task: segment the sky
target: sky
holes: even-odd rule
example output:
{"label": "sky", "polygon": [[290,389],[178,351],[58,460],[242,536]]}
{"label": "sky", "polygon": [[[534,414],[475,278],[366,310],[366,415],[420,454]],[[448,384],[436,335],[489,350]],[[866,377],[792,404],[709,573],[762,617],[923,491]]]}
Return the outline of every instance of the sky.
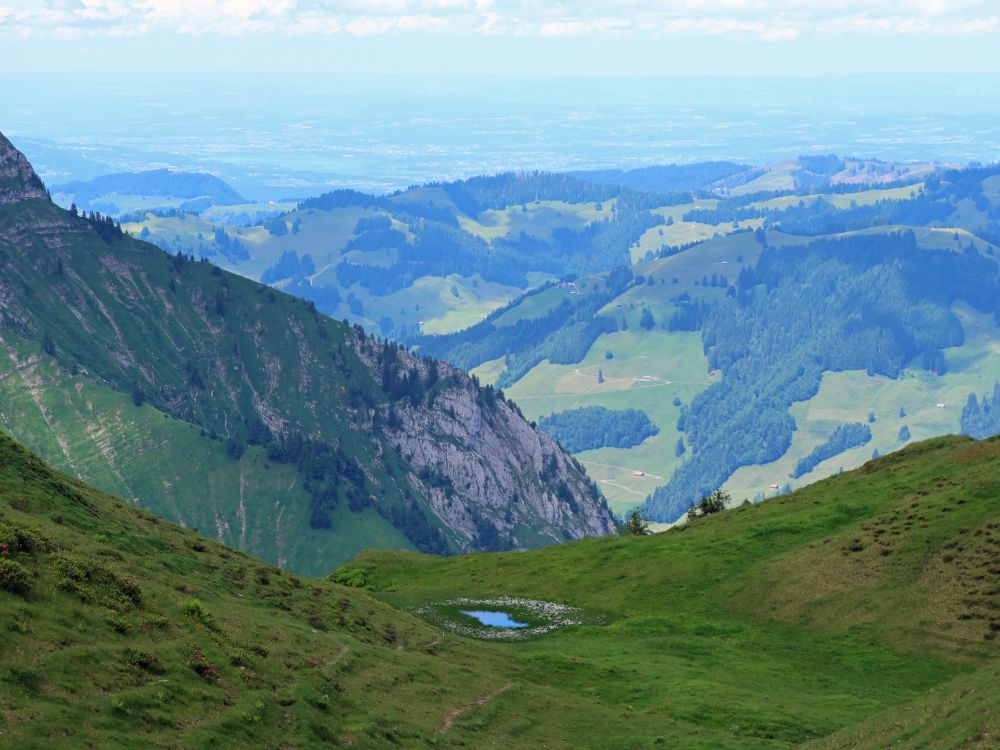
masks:
{"label": "sky", "polygon": [[995,0],[583,0],[549,3],[511,0],[0,0],[0,72],[36,71],[169,72],[238,71],[421,74],[627,76],[650,75],[808,75],[883,72],[1000,72],[1000,4]]}

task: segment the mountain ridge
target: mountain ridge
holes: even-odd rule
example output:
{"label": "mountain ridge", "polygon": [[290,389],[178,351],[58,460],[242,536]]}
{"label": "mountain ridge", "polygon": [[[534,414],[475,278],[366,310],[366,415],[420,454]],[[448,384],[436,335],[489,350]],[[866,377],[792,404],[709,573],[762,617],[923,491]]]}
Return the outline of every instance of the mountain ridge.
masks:
{"label": "mountain ridge", "polygon": [[170,197],[191,200],[201,198],[207,198],[210,205],[222,206],[245,203],[245,199],[223,180],[209,173],[162,169],[134,172],[124,172],[108,174],[88,180],[75,181],[53,185],[52,194],[70,195],[79,208],[90,208],[92,203],[103,196],[110,194],[132,194],[146,196]]}
{"label": "mountain ridge", "polygon": [[48,195],[42,182],[26,158],[4,135],[0,132],[0,206],[31,200],[46,199]]}
{"label": "mountain ridge", "polygon": [[[266,461],[295,467],[310,498],[310,527],[335,531],[336,508],[349,506],[352,513],[372,509],[423,548],[442,552],[475,549],[479,544],[520,547],[614,530],[614,520],[595,487],[553,441],[527,425],[502,396],[449,366],[415,358],[322,315],[310,304],[179,254],[175,257],[128,237],[106,218],[75,216],[32,194],[30,199],[0,207],[0,327],[21,338],[42,343],[41,357],[52,359],[70,378],[131,396],[137,408],[146,404],[201,429],[201,440],[223,439],[233,460],[240,461],[248,447],[259,446]],[[400,415],[438,412],[434,434],[415,427],[420,441],[448,443],[456,423],[442,411],[448,398],[474,416],[479,435],[495,448],[489,455],[453,442],[452,458],[445,464],[412,466],[393,446],[393,434],[404,424]],[[467,483],[473,474],[506,477],[501,481]],[[381,362],[374,370],[357,355],[361,348]],[[78,414],[81,431],[88,434],[94,417]],[[59,449],[71,459],[75,443],[64,438]],[[546,479],[538,474],[542,458],[553,471]],[[518,440],[531,441],[530,451],[518,450]],[[442,495],[435,506],[427,498]]]}

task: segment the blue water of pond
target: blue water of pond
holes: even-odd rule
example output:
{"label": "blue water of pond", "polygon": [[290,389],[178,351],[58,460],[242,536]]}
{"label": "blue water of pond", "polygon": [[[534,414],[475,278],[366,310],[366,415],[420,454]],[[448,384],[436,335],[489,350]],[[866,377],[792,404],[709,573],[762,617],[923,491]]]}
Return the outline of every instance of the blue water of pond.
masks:
{"label": "blue water of pond", "polygon": [[507,627],[518,628],[527,627],[527,623],[518,622],[512,619],[508,613],[500,611],[462,611],[462,613],[478,620],[481,624],[491,627]]}

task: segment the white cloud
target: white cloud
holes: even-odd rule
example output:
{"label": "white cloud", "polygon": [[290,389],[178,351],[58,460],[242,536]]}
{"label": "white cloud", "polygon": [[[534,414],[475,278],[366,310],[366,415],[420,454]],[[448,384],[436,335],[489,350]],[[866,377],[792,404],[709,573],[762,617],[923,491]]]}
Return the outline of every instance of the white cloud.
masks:
{"label": "white cloud", "polygon": [[602,19],[580,20],[552,21],[541,24],[536,33],[542,36],[578,36],[586,34],[599,33],[605,34],[619,32],[627,29],[630,25],[627,20],[615,18],[600,18]]}
{"label": "white cloud", "polygon": [[549,4],[518,0],[5,0],[0,9],[0,28],[38,35],[108,35],[154,31],[190,35],[313,34],[347,34],[359,36],[437,32],[470,35],[516,34],[555,37],[619,34],[723,35],[744,36],[766,42],[790,41],[810,35],[864,34],[877,35],[976,35],[1000,33],[995,0],[600,0],[579,0]]}
{"label": "white cloud", "polygon": [[758,38],[762,41],[767,42],[772,42],[789,41],[797,39],[800,34],[799,29],[792,27],[782,27],[776,28],[768,29],[761,33]]}

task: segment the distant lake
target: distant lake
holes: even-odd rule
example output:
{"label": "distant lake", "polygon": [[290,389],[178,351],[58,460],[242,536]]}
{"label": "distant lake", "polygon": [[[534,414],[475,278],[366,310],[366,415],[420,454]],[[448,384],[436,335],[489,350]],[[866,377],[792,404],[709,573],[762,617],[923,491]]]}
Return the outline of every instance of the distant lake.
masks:
{"label": "distant lake", "polygon": [[527,627],[527,623],[518,622],[512,619],[508,613],[500,611],[481,611],[477,610],[469,611],[461,610],[462,614],[475,618],[482,624],[486,626],[493,627],[520,628]]}
{"label": "distant lake", "polygon": [[787,77],[663,77],[626,79],[318,76],[313,75],[77,76],[68,87],[64,75],[0,74],[6,95],[3,129],[27,154],[50,185],[110,172],[166,166],[213,170],[251,199],[301,198],[340,186],[382,192],[415,184],[507,170],[562,170],[633,167],[712,160],[764,163],[791,159],[801,154],[833,153],[895,160],[1000,161],[1000,74]]}

